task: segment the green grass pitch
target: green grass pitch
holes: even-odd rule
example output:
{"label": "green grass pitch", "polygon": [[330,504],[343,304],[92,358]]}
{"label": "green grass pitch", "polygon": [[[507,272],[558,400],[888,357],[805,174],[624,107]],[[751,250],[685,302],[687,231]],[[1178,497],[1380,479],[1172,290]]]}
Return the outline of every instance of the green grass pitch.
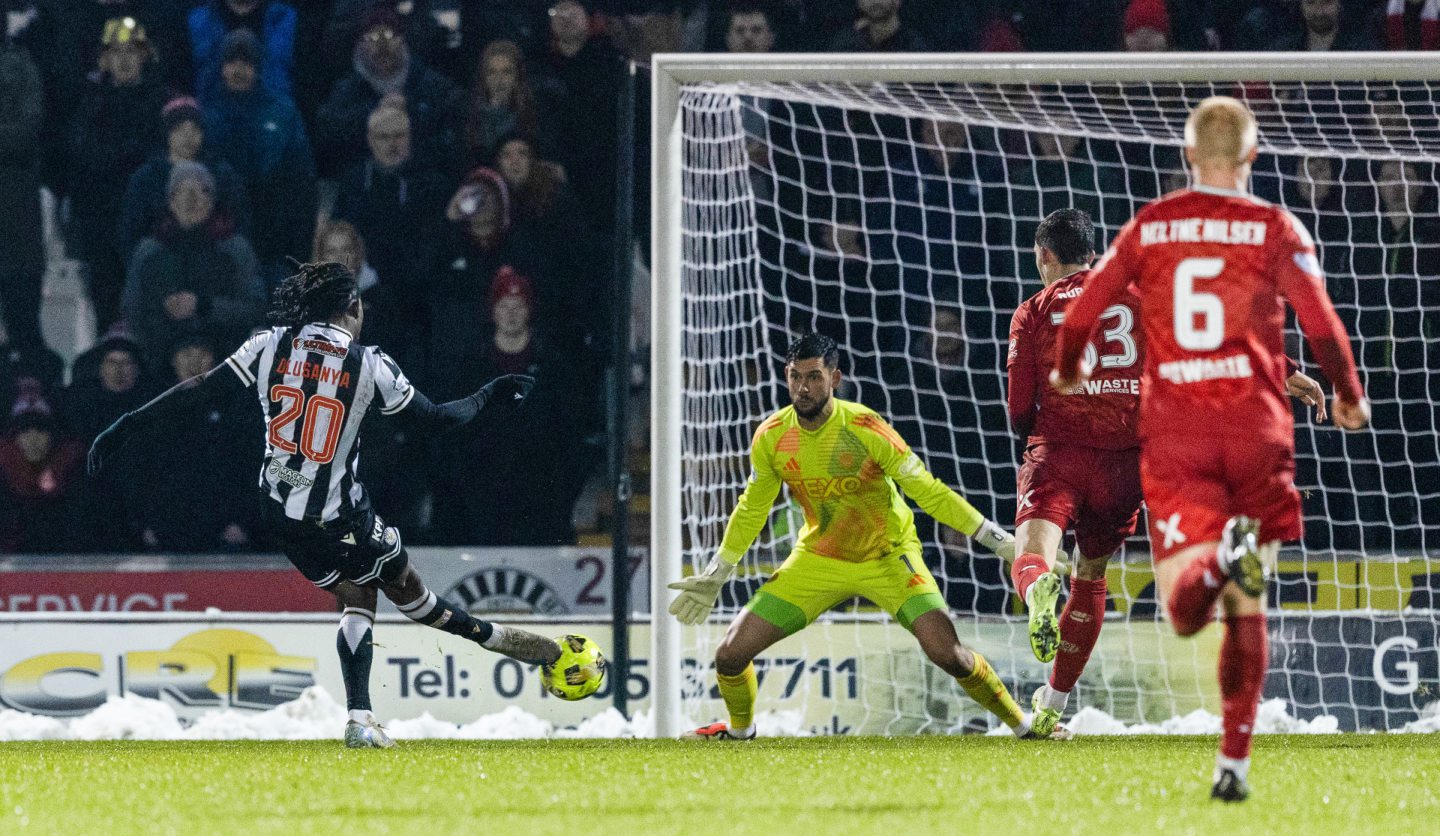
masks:
{"label": "green grass pitch", "polygon": [[973,737],[772,739],[748,744],[698,744],[631,740],[503,742],[403,741],[393,750],[346,751],[339,742],[73,742],[0,744],[0,833],[355,834],[375,833],[602,834],[703,833],[820,834],[1283,833],[1414,833],[1440,830],[1440,735],[1328,735],[1258,737],[1251,778],[1256,793],[1247,804],[1225,806],[1207,800],[1215,738],[1093,738],[1049,743]]}

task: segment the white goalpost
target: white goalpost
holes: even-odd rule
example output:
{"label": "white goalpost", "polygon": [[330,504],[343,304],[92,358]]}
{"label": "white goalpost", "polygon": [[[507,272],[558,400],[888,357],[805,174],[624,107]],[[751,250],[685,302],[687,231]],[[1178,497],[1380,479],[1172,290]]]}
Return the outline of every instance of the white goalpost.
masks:
{"label": "white goalpost", "polygon": [[[714,686],[713,653],[725,627],[787,553],[801,520],[786,491],[707,624],[688,629],[667,615],[668,583],[706,565],[747,477],[749,440],[760,419],[788,403],[780,373],[785,343],[811,327],[841,343],[846,396],[886,416],[933,471],[999,524],[1013,525],[1017,453],[1005,412],[1005,347],[1013,308],[1040,288],[1031,254],[1035,225],[1050,210],[1077,205],[1094,217],[1101,248],[1145,201],[1186,183],[1180,152],[1185,114],[1205,95],[1243,96],[1258,116],[1262,140],[1252,191],[1297,213],[1317,238],[1330,292],[1352,338],[1375,414],[1372,431],[1346,436],[1297,409],[1297,485],[1304,495],[1305,541],[1285,547],[1271,595],[1271,659],[1260,723],[1276,728],[1402,729],[1440,725],[1440,276],[1440,229],[1436,161],[1440,159],[1440,62],[1422,53],[1186,55],[657,55],[653,63],[651,705],[659,738],[725,715]],[[987,730],[990,719],[922,656],[909,635],[866,601],[845,603],[758,660],[761,733],[946,733]],[[1071,702],[1091,730],[1210,730],[1218,629],[1186,641],[1173,637],[1157,604],[1143,528],[1108,570],[1110,607],[1098,646]],[[1030,656],[1023,618],[999,560],[916,512],[926,556],[966,643],[982,650],[1024,705],[1046,670]],[[1320,376],[1292,326],[1288,350],[1312,376]]]}

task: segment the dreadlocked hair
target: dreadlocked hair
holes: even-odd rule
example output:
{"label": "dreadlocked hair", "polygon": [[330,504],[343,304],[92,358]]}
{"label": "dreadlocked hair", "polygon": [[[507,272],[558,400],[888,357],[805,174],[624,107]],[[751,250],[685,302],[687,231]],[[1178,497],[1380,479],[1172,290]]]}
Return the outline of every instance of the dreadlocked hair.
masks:
{"label": "dreadlocked hair", "polygon": [[274,324],[286,327],[297,327],[313,322],[327,320],[345,311],[358,294],[358,283],[350,269],[337,262],[296,263],[297,272],[283,281],[275,290],[269,317]]}

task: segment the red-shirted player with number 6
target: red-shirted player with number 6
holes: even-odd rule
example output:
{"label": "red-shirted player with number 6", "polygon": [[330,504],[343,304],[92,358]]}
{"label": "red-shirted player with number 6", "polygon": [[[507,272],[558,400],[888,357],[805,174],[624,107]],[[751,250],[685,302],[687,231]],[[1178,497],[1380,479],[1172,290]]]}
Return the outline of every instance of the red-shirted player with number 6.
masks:
{"label": "red-shirted player with number 6", "polygon": [[1342,429],[1361,429],[1370,417],[1346,334],[1327,296],[1311,236],[1290,213],[1244,192],[1257,154],[1258,126],[1245,105],[1230,97],[1210,97],[1196,106],[1185,126],[1186,155],[1195,185],[1150,202],[1122,229],[1069,310],[1061,330],[1054,385],[1069,390],[1087,379],[1080,358],[1104,311],[1131,286],[1138,296],[1146,352],[1140,411],[1142,485],[1149,510],[1157,586],[1177,634],[1191,636],[1212,621],[1219,600],[1227,622],[1218,665],[1224,724],[1211,797],[1233,802],[1246,798],[1252,727],[1267,667],[1268,645],[1264,612],[1267,574],[1282,541],[1301,537],[1300,497],[1294,486],[1294,444],[1283,351],[1284,299],[1290,302],[1321,366],[1335,387],[1334,420]]}

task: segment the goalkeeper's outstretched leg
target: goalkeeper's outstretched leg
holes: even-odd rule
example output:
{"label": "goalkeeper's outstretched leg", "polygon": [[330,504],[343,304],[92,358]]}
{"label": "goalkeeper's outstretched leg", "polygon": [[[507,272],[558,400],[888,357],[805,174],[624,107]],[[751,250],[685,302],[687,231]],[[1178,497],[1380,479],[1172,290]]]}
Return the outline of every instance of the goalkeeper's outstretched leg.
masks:
{"label": "goalkeeper's outstretched leg", "polygon": [[984,656],[965,647],[960,641],[947,613],[942,609],[933,609],[916,617],[910,628],[927,658],[955,679],[974,700],[1004,723],[1018,738],[1034,738],[1030,722]]}

